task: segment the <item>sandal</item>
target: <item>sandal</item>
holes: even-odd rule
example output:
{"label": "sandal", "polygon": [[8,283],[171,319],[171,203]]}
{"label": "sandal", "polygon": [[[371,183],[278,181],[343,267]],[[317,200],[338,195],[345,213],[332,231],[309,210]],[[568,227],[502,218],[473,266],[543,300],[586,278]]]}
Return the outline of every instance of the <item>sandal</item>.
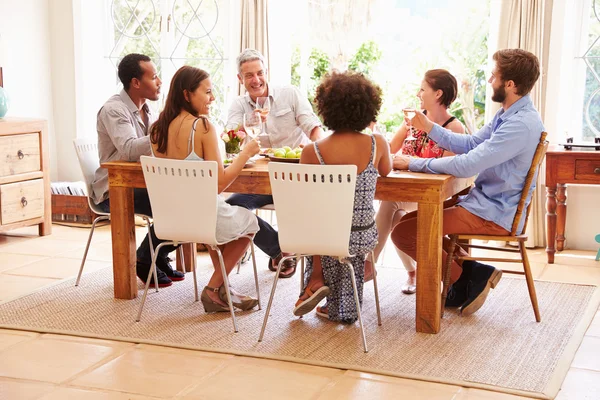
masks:
{"label": "sandal", "polygon": [[307,287],[302,295],[308,295],[308,298],[304,299],[299,299],[296,303],[295,307],[293,311],[294,315],[301,316],[306,314],[314,309],[324,298],[328,296],[330,292],[330,287],[324,285],[313,291],[311,288]]}
{"label": "sandal", "polygon": [[[279,274],[279,278],[290,278],[295,274],[296,270],[296,259],[292,258],[284,261],[282,268]],[[280,261],[284,254],[280,254],[279,256],[274,259],[269,259],[268,267],[270,271],[276,272],[278,265]]]}
{"label": "sandal", "polygon": [[328,309],[327,305],[323,306],[317,306],[316,309],[316,314],[321,317],[328,319],[329,319]]}

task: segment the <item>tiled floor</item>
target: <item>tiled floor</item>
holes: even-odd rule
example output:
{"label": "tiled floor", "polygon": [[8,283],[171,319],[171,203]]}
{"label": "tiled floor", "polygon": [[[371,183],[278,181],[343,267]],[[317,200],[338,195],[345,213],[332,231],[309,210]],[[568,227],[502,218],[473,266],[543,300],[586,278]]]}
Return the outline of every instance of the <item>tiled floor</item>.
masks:
{"label": "tiled floor", "polygon": [[[520,397],[461,387],[283,362],[162,347],[20,331],[0,330],[0,399],[38,400],[81,399],[85,400],[168,399],[337,399],[398,399],[486,400],[516,399]],[[0,302],[15,298],[76,275],[89,230],[54,225],[52,236],[37,237],[37,229],[27,228],[0,235]],[[600,399],[600,311],[590,326],[569,371],[557,399]],[[600,262],[594,261],[594,252],[567,251],[557,255],[555,265],[546,265],[544,249],[529,250],[535,277],[546,280],[600,284]],[[110,265],[111,259],[109,226],[97,228],[86,265],[86,272]],[[393,249],[387,248],[383,263],[389,267],[402,269]],[[143,239],[144,229],[138,228],[138,240]]]}

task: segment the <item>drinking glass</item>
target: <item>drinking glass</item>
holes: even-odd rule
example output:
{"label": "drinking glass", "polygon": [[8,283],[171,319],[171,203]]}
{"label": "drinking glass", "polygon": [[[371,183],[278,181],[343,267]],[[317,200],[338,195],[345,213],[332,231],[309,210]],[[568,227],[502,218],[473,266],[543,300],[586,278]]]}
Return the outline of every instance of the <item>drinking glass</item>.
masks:
{"label": "drinking glass", "polygon": [[270,98],[268,97],[257,97],[256,104],[256,109],[260,114],[263,121],[264,121],[269,113],[271,107]]}
{"label": "drinking glass", "polygon": [[260,114],[257,110],[252,112],[248,112],[243,115],[243,122],[246,133],[251,139],[255,138],[261,133],[262,129],[262,124]]}

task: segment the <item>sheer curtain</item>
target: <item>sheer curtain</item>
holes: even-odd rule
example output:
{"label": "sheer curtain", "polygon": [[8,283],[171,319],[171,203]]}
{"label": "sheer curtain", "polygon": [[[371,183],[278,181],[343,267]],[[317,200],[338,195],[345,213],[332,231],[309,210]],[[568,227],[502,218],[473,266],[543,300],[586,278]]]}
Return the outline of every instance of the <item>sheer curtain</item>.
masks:
{"label": "sheer curtain", "polygon": [[[553,0],[501,0],[499,10],[498,38],[495,49],[491,49],[492,53],[499,49],[518,48],[529,51],[536,55],[540,61],[541,75],[530,94],[533,103],[540,113],[543,121],[545,116],[545,88],[547,80],[549,39]],[[529,236],[527,247],[545,247],[545,186],[540,183],[544,180],[540,179],[534,192],[531,203],[531,211],[527,229]],[[492,115],[500,108],[496,103],[496,107],[486,107],[486,112]],[[543,176],[546,168],[542,167],[541,176]]]}
{"label": "sheer curtain", "polygon": [[[267,6],[268,0],[240,0],[241,16],[241,30],[240,35],[239,50],[238,54],[245,49],[249,48],[258,50],[264,55],[266,64],[265,66],[269,71],[269,57],[268,34],[268,15]],[[238,84],[238,94],[243,94],[243,87]]]}

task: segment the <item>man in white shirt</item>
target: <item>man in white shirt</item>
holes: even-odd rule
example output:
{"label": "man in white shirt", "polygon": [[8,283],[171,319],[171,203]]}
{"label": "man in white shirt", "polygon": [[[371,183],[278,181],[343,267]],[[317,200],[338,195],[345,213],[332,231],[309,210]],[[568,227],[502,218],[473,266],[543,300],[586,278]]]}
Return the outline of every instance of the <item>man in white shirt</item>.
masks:
{"label": "man in white shirt", "polygon": [[[262,54],[254,49],[246,49],[237,57],[238,80],[246,89],[247,93],[235,99],[230,106],[226,125],[228,129],[243,125],[243,114],[253,112],[256,108],[256,101],[258,97],[266,97],[270,99],[271,107],[268,115],[263,120],[263,134],[259,136],[261,146],[274,148],[286,146],[293,148],[318,140],[323,134],[320,121],[314,113],[310,104],[295,86],[278,86],[270,85],[267,80],[267,72]],[[260,231],[255,236],[254,243],[271,258],[269,262],[269,269],[275,271],[278,263],[283,255],[279,246],[278,233],[267,223],[259,218]],[[269,195],[234,194],[226,201],[230,204],[243,207],[251,210],[256,209],[268,204],[273,204],[273,198]],[[295,272],[295,262],[287,259],[279,277],[290,278]]]}

